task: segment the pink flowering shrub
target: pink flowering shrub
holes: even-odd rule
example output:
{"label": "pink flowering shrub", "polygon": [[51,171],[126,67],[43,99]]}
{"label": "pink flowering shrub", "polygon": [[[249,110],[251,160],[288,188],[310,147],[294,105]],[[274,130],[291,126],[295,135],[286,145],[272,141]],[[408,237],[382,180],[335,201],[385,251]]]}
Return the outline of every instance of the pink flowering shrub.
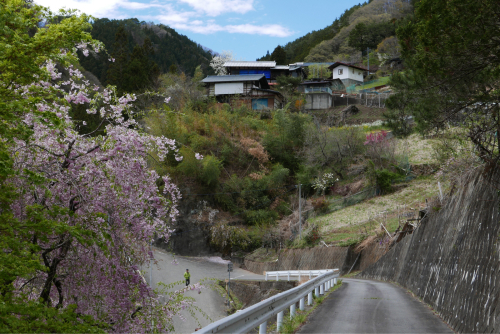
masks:
{"label": "pink flowering shrub", "polygon": [[369,158],[373,161],[377,168],[387,168],[392,164],[396,163],[396,145],[395,141],[387,138],[389,132],[383,130],[379,132],[371,132],[366,135],[366,140],[364,143],[365,146],[368,146],[367,150],[367,154]]}
{"label": "pink flowering shrub", "polygon": [[[27,98],[35,91],[47,91],[47,99],[38,98],[33,107],[40,111],[48,111],[56,115],[60,122],[53,125],[32,113],[25,113],[24,124],[33,130],[30,138],[16,139],[12,152],[16,174],[10,181],[22,194],[11,204],[15,217],[20,221],[40,222],[51,221],[53,228],[33,235],[33,248],[45,268],[36,272],[34,276],[18,278],[14,284],[17,293],[33,300],[40,300],[49,307],[64,308],[75,303],[77,313],[90,316],[107,325],[112,332],[150,332],[153,323],[157,331],[172,331],[171,320],[178,310],[192,306],[193,300],[180,298],[182,291],[163,300],[146,283],[138,268],[153,256],[147,249],[155,237],[169,238],[169,224],[178,215],[177,204],[182,195],[167,175],[160,179],[156,172],[148,168],[146,161],[150,153],[162,160],[171,152],[180,161],[176,141],[163,137],[157,137],[141,132],[134,118],[131,104],[135,99],[135,95],[117,96],[114,86],[101,90],[90,86],[78,69],[71,66],[67,67],[70,79],[56,83],[61,77],[53,61],[49,60],[44,65],[53,81],[36,81],[26,86],[16,85],[12,89],[19,99]],[[87,113],[100,115],[102,121],[99,127],[81,135],[69,114],[71,104],[84,104],[89,106]],[[99,46],[81,43],[75,46],[86,54],[99,51]],[[104,135],[94,136],[102,128]],[[157,182],[161,183],[163,191],[158,190]],[[199,283],[191,289],[201,289]]]}

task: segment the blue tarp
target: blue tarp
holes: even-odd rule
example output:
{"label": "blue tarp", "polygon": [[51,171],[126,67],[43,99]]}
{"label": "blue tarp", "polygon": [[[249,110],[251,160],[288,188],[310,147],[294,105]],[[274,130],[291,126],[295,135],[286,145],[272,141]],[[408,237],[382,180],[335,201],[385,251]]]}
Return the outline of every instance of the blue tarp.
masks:
{"label": "blue tarp", "polygon": [[268,107],[268,99],[266,98],[263,98],[259,99],[252,99],[252,110],[258,110],[267,109]]}
{"label": "blue tarp", "polygon": [[259,74],[264,74],[267,79],[270,79],[271,77],[271,71],[269,70],[239,70],[239,74],[242,75]]}

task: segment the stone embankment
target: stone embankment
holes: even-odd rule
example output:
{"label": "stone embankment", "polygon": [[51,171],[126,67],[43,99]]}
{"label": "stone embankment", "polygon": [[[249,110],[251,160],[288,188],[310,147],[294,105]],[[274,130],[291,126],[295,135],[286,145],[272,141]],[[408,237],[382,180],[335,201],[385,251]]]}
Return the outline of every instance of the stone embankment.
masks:
{"label": "stone embankment", "polygon": [[411,291],[434,309],[455,331],[463,333],[486,332],[500,332],[500,247],[499,200],[497,191],[500,187],[500,172],[487,174],[479,170],[453,192],[443,207],[423,220],[414,233],[404,238],[387,253],[361,273],[360,277],[396,282]]}
{"label": "stone embankment", "polygon": [[[298,285],[298,281],[247,281],[231,280],[231,290],[238,298],[242,304],[242,309],[246,308],[275,295],[288,290]],[[220,285],[224,288],[227,289],[227,282],[220,281]]]}
{"label": "stone embankment", "polygon": [[354,271],[359,264],[358,255],[351,248],[345,247],[315,247],[317,248],[295,249],[286,249],[281,251],[276,261],[268,262],[260,262],[244,259],[244,267],[248,270],[258,274],[262,274],[267,271],[296,270],[336,269],[337,268],[341,270],[341,273],[347,273],[355,263]]}

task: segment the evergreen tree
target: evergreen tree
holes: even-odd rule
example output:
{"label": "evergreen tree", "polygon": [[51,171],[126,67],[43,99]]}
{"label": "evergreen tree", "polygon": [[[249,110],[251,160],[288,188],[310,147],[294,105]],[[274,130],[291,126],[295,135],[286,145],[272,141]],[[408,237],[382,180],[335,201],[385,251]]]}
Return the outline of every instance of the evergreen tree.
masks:
{"label": "evergreen tree", "polygon": [[126,68],[126,71],[122,85],[123,90],[127,92],[141,91],[151,86],[156,82],[159,75],[159,69],[156,63],[148,58],[154,54],[153,47],[149,38],[146,38],[142,47],[136,45],[131,56]]}
{"label": "evergreen tree", "polygon": [[107,71],[107,84],[116,85],[120,92],[122,90],[123,84],[128,63],[128,35],[123,26],[120,26],[117,31],[115,35],[115,42],[113,45],[113,49],[112,56],[113,60],[110,64]]}
{"label": "evergreen tree", "polygon": [[500,47],[498,17],[492,14],[500,12],[500,2],[496,0],[477,0],[473,2],[466,0],[451,0],[447,1],[421,0],[416,7],[415,17],[399,28],[396,35],[401,42],[402,54],[407,68],[405,72],[392,77],[391,84],[398,92],[388,100],[388,105],[391,110],[389,117],[394,128],[402,129],[409,115],[413,116],[418,131],[425,133],[447,128],[451,125],[459,124],[465,127],[469,139],[474,146],[477,153],[483,161],[494,163],[500,161],[498,133],[500,133],[500,96],[498,88],[500,77]]}
{"label": "evergreen tree", "polygon": [[286,52],[283,47],[279,46],[277,46],[271,55],[271,60],[275,61],[278,65],[285,65],[287,62]]}

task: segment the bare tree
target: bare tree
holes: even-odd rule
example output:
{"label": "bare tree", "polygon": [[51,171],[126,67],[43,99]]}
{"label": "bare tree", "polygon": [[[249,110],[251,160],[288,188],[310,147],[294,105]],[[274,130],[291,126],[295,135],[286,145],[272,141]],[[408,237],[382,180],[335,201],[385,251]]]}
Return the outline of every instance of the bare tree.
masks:
{"label": "bare tree", "polygon": [[365,137],[361,128],[354,127],[330,128],[322,125],[316,120],[306,130],[304,149],[302,151],[302,155],[310,166],[315,166],[321,169],[330,168],[339,178],[344,179],[344,170],[353,160],[356,155],[363,153],[365,149],[364,142]]}

